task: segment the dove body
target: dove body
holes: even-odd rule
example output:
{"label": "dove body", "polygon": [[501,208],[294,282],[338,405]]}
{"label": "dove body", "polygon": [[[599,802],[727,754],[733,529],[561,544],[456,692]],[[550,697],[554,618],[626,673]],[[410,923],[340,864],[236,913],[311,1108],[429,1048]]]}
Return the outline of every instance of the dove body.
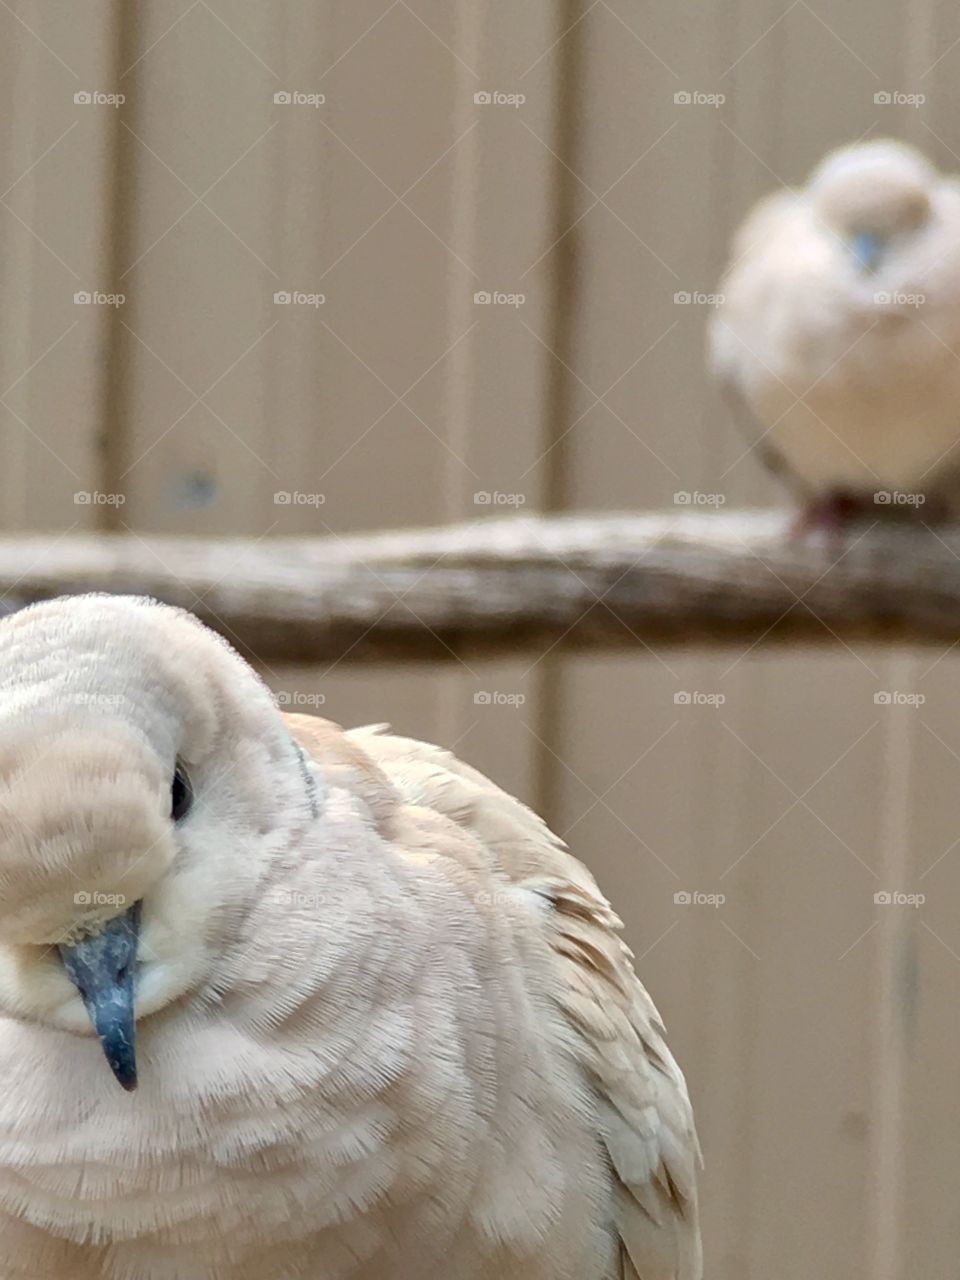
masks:
{"label": "dove body", "polygon": [[[695,1179],[698,1154],[686,1089],[607,906],[589,875],[527,809],[440,749],[367,729],[347,734],[323,721],[279,715],[266,688],[231,650],[185,614],[136,599],[85,597],[33,607],[0,624],[0,1040],[0,1277],[5,1280],[481,1280],[700,1280]],[[76,962],[130,910],[138,923],[135,979],[136,1091],[121,1089],[93,1029],[85,966]],[[192,804],[171,807],[171,781],[189,776]]]}
{"label": "dove body", "polygon": [[724,301],[710,322],[710,360],[752,445],[808,503],[839,493],[861,498],[877,513],[898,496],[956,507],[955,481],[960,464],[960,184],[939,174],[918,152],[900,143],[877,141],[840,149],[822,162],[805,188],[769,196],[752,211],[734,241],[731,264],[721,287]]}

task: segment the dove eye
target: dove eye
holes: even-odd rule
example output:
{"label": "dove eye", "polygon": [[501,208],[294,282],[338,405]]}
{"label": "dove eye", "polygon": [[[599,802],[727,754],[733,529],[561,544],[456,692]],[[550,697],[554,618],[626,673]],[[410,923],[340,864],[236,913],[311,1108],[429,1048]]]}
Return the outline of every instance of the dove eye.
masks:
{"label": "dove eye", "polygon": [[171,818],[175,821],[179,821],[186,816],[192,806],[193,798],[193,790],[188,776],[181,764],[176,765],[171,786]]}

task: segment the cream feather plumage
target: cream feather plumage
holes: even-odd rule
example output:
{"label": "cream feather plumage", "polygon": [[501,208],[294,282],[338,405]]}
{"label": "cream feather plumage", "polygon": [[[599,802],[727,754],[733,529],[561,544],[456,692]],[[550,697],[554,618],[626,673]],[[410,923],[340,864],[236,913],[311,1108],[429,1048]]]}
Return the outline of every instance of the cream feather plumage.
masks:
{"label": "cream feather plumage", "polygon": [[[132,598],[84,597],[37,606],[0,623],[0,1077],[0,1274],[6,1280],[477,1280],[695,1280],[701,1275],[696,1192],[697,1145],[684,1079],[666,1047],[657,1013],[635,976],[615,918],[590,875],[529,810],[444,750],[370,728],[348,732],[312,717],[282,716],[247,664],[186,614]],[[90,939],[100,960],[117,919],[139,902],[136,996],[137,1092],[124,1093],[111,1075],[79,995],[88,979],[68,977],[67,962]],[[169,815],[173,769],[190,778],[194,805],[178,822]]]}
{"label": "cream feather plumage", "polygon": [[954,507],[960,438],[960,184],[940,174],[920,153],[901,143],[879,140],[839,149],[824,160],[803,189],[779,192],[760,202],[737,233],[719,307],[709,325],[710,358],[758,455],[777,469],[809,503],[840,492],[864,500],[874,508],[936,498]]}

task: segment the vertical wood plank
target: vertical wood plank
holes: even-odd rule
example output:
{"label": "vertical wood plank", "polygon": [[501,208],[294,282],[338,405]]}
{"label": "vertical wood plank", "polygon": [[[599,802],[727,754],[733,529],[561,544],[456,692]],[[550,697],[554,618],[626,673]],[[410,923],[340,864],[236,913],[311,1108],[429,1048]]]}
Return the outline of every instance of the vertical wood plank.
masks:
{"label": "vertical wood plank", "polygon": [[926,699],[919,706],[902,708],[910,730],[910,758],[899,765],[901,776],[909,769],[908,824],[902,833],[903,891],[924,897],[921,906],[904,906],[893,916],[898,928],[897,944],[889,956],[891,1036],[895,1035],[902,1078],[901,1131],[890,1152],[899,1191],[900,1230],[896,1253],[898,1277],[922,1274],[938,1278],[953,1275],[960,1236],[960,1219],[952,1186],[960,1126],[955,1100],[958,1086],[956,996],[960,964],[960,936],[956,908],[960,885],[955,797],[960,766],[960,736],[956,732],[957,683],[960,667],[955,646],[916,654],[903,678],[905,691]]}
{"label": "vertical wood plank", "polygon": [[111,507],[89,498],[100,486],[104,419],[109,390],[102,376],[115,311],[107,305],[75,303],[75,293],[114,293],[109,242],[102,232],[110,220],[114,146],[119,116],[115,107],[73,100],[75,94],[116,92],[120,6],[112,0],[92,12],[22,1],[0,10],[0,95],[5,123],[5,144],[0,165],[0,284],[5,302],[0,317],[0,525],[5,528],[47,529],[58,532],[102,526]]}
{"label": "vertical wood plank", "polygon": [[[868,1189],[871,1217],[869,1273],[879,1280],[896,1280],[910,1271],[903,1269],[903,1195],[905,1166],[904,1151],[907,1128],[904,1106],[905,1056],[902,979],[902,960],[905,947],[910,945],[909,931],[913,922],[897,902],[881,903],[873,946],[878,960],[875,997],[874,1100],[869,1144],[871,1177]],[[910,867],[911,779],[916,711],[908,705],[884,706],[882,718],[883,751],[880,834],[878,845],[881,873],[880,894],[906,892]],[[914,655],[900,648],[884,664],[887,692],[904,693],[915,689],[919,665]]]}
{"label": "vertical wood plank", "polygon": [[[460,2],[450,41],[462,52],[455,118],[458,139],[452,174],[451,241],[474,274],[471,281],[451,274],[451,355],[445,387],[449,450],[445,467],[446,515],[459,519],[502,514],[505,509],[537,510],[556,505],[548,460],[557,434],[553,388],[557,385],[556,328],[570,301],[561,294],[569,279],[545,251],[566,228],[567,208],[558,194],[567,188],[562,131],[570,115],[563,110],[565,78],[549,54],[553,46],[564,47],[571,6],[560,2],[518,11],[501,3],[481,8]],[[544,667],[528,661],[480,664],[461,654],[466,664],[444,681],[440,737],[533,804],[539,799],[546,714]],[[474,703],[480,681],[492,686],[492,692],[524,698],[523,709]],[[442,34],[444,6],[435,4],[417,9]],[[475,99],[497,93],[515,95],[520,105]],[[519,733],[518,722],[534,729]]]}

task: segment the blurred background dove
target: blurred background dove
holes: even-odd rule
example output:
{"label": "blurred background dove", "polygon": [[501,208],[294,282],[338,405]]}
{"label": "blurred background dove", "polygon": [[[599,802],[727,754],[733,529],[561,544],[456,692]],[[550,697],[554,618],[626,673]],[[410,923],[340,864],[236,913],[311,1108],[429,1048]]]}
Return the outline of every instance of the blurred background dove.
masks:
{"label": "blurred background dove", "polygon": [[696,1184],[699,1153],[686,1086],[611,911],[590,874],[531,811],[443,749],[374,729],[346,733],[325,720],[279,713],[269,691],[236,653],[188,614],[130,597],[87,596],[44,603],[0,623],[0,1076],[0,1227],[4,1276],[83,1280],[701,1280]]}
{"label": "blurred background dove", "polygon": [[721,292],[724,299],[709,325],[710,358],[730,402],[760,457],[781,474],[805,506],[800,526],[834,525],[847,514],[915,510],[930,520],[955,508],[960,435],[960,184],[942,175],[916,150],[898,141],[876,140],[835,150],[815,169],[805,189],[780,191],[760,201],[737,233]]}

